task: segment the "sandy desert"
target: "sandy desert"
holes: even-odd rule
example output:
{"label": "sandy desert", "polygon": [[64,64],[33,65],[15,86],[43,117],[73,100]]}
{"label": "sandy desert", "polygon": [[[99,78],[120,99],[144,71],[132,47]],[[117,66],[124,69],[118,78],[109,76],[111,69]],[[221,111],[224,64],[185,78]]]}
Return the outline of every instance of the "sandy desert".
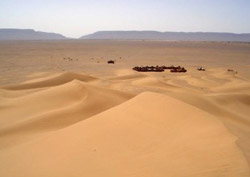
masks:
{"label": "sandy desert", "polygon": [[[210,42],[147,41],[91,40],[71,40],[45,41],[0,41],[0,177],[142,177],[225,177],[250,177],[250,43]],[[167,70],[163,72],[137,72],[131,69],[135,66],[146,66],[169,65],[182,66],[187,69],[187,73],[172,73]],[[115,60],[115,64],[106,64],[109,59]],[[197,67],[204,67],[207,71],[198,71]]]}

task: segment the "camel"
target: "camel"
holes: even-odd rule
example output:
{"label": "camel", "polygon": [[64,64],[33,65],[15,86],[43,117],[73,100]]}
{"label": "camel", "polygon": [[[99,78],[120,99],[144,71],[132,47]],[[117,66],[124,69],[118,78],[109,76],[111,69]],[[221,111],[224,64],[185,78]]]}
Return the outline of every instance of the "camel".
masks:
{"label": "camel", "polygon": [[205,68],[201,67],[197,68],[198,71],[206,71]]}

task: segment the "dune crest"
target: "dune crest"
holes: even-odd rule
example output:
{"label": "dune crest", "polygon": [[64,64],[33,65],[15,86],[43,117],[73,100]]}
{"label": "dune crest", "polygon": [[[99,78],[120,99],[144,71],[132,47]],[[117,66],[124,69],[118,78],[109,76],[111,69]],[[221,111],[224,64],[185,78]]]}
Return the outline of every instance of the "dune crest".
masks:
{"label": "dune crest", "polygon": [[44,80],[37,82],[27,83],[15,85],[7,86],[3,87],[3,89],[12,90],[17,90],[30,89],[48,87],[55,86],[63,84],[71,81],[76,79],[84,82],[90,82],[95,80],[97,79],[89,75],[80,74],[76,73],[69,72],[65,72],[55,77],[45,80]]}
{"label": "dune crest", "polygon": [[[134,41],[67,40],[63,41],[0,41],[0,58],[1,62],[0,77],[0,176],[7,177],[80,177],[84,176],[91,177],[164,177],[168,176],[177,177],[229,177],[249,177],[250,157],[250,73],[249,67],[250,45],[246,43],[194,42],[160,41]],[[150,72],[142,73],[131,69],[136,66],[182,66],[187,69],[187,73],[173,73],[168,70],[161,72]],[[107,64],[107,60],[114,60],[115,64]],[[196,70],[202,67],[205,71]]]}
{"label": "dune crest", "polygon": [[[6,177],[13,177],[17,176],[21,177],[38,176],[56,176],[61,177],[76,174],[75,176],[135,176],[166,176],[166,174],[173,177],[186,176],[200,177],[227,176],[249,176],[249,169],[246,161],[240,150],[235,143],[236,137],[230,134],[221,122],[211,115],[194,107],[172,98],[159,94],[147,92],[139,95],[128,101],[91,118],[69,127],[56,132],[47,137],[19,147],[12,152],[11,148],[1,155],[0,162],[1,174]],[[14,171],[8,168],[11,164],[16,170]],[[29,166],[36,160],[36,165]],[[53,168],[59,164],[61,168]],[[190,113],[194,116],[185,116]]]}
{"label": "dune crest", "polygon": [[119,91],[93,86],[78,80],[74,80],[65,84],[44,89],[44,90],[29,94],[20,98],[5,99],[5,102],[0,104],[1,111],[0,114],[1,119],[0,120],[0,134],[2,147],[4,147],[7,141],[7,145],[16,144],[19,142],[27,140],[27,138],[20,139],[20,135],[27,135],[37,133],[54,130],[66,127],[95,115],[121,103],[133,97],[133,94],[126,93]]}

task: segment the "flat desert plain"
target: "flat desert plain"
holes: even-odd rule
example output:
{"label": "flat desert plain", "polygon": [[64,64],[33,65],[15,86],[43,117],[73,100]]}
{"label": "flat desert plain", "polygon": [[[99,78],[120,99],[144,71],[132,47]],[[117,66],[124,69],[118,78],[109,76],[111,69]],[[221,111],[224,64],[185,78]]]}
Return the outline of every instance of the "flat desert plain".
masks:
{"label": "flat desert plain", "polygon": [[[64,40],[60,41],[0,41],[0,177],[165,177],[169,176],[174,177],[249,177],[250,151],[250,43],[151,41],[73,40]],[[187,73],[172,73],[168,70],[161,72],[138,72],[131,69],[135,66],[146,66],[167,65],[181,65],[187,69]],[[109,59],[115,60],[115,64],[106,64]],[[207,71],[198,71],[196,67],[204,67]]]}

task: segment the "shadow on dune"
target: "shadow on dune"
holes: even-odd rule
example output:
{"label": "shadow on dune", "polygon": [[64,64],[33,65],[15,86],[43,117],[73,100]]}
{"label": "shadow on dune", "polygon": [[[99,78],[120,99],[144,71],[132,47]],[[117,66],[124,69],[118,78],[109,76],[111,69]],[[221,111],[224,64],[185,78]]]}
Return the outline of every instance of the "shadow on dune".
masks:
{"label": "shadow on dune", "polygon": [[[19,89],[50,86],[56,85],[56,86],[43,89],[43,90],[28,94],[21,97],[8,99],[5,103],[0,104],[0,110],[1,108],[0,116],[2,116],[0,130],[1,144],[9,145],[13,145],[21,141],[27,140],[28,138],[19,139],[20,136],[33,134],[60,129],[71,125],[118,105],[128,100],[135,95],[123,92],[94,86],[76,79],[75,78],[81,79],[87,81],[91,81],[95,78],[74,74],[65,74],[55,78],[39,82],[40,83],[33,83],[12,87],[14,89]],[[58,85],[63,82],[65,84]]]}
{"label": "shadow on dune", "polygon": [[11,90],[15,90],[32,89],[37,88],[50,87],[60,85],[71,81],[76,79],[77,80],[85,82],[90,82],[96,80],[97,80],[97,78],[87,75],[75,73],[67,72],[56,77],[41,81],[37,82],[20,84],[7,86],[3,87],[3,89]]}

